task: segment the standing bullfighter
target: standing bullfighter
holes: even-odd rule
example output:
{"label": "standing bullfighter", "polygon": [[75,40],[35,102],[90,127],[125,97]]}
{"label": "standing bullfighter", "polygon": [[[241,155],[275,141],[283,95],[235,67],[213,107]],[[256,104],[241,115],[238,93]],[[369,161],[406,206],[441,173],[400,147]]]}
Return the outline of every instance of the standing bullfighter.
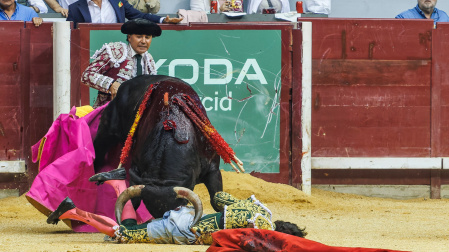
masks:
{"label": "standing bullfighter", "polygon": [[148,52],[153,38],[161,35],[161,29],[157,24],[145,19],[138,18],[128,21],[122,25],[121,30],[122,34],[127,34],[128,45],[122,42],[113,42],[106,44],[92,56],[93,61],[86,69],[83,73],[81,79],[82,83],[98,90],[98,96],[92,108],[100,107],[110,101],[114,98],[121,83],[143,74],[149,74],[153,75],[157,74],[154,61],[152,55]]}

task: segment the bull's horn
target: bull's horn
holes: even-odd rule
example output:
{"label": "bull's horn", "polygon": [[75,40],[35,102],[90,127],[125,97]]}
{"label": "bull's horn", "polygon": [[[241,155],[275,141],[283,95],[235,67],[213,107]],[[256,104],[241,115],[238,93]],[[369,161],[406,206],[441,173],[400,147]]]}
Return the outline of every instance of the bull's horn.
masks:
{"label": "bull's horn", "polygon": [[189,200],[193,205],[195,209],[195,214],[194,219],[192,223],[189,228],[190,228],[197,224],[201,218],[203,213],[203,208],[202,203],[198,195],[189,189],[188,188],[180,187],[174,187],[173,189],[176,193],[177,194],[177,198],[183,198]]}
{"label": "bull's horn", "polygon": [[121,218],[123,209],[125,204],[132,198],[140,196],[142,189],[146,186],[142,185],[136,185],[129,187],[121,193],[119,197],[117,199],[115,206],[115,213],[117,221],[117,222],[120,226],[121,223]]}

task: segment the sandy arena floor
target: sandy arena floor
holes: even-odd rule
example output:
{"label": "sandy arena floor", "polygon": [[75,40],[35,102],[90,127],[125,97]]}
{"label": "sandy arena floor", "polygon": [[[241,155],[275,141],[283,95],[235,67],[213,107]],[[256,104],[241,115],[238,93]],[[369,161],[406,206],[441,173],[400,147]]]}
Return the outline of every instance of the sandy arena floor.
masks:
{"label": "sandy arena floor", "polygon": [[[240,198],[246,198],[253,194],[270,208],[273,213],[274,220],[280,219],[296,223],[301,227],[305,226],[308,234],[306,238],[329,245],[337,246],[381,248],[414,251],[449,251],[449,200],[433,200],[427,199],[405,200],[395,200],[365,197],[356,195],[334,193],[320,190],[312,190],[312,196],[305,196],[301,191],[286,185],[269,183],[246,174],[238,174],[231,172],[223,172],[224,190]],[[97,233],[73,233],[62,221],[57,226],[46,224],[46,217],[27,202],[26,198],[23,196],[0,199],[0,251],[139,251],[205,251],[208,247],[202,246],[159,245],[145,244],[119,244],[103,241],[104,235]],[[212,213],[205,186],[196,186],[195,191],[199,194],[205,207],[205,213]]]}

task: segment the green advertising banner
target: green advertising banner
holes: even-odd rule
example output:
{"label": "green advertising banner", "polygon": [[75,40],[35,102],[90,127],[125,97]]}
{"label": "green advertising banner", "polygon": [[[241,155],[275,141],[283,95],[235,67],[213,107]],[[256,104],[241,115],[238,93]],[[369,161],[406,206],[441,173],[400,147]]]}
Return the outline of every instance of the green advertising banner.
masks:
{"label": "green advertising banner", "polygon": [[[162,36],[154,38],[149,51],[155,60],[158,74],[174,76],[182,79],[191,85],[198,93],[213,125],[234,150],[238,158],[244,163],[244,167],[247,172],[278,173],[280,160],[280,108],[279,104],[281,83],[281,30],[186,30],[180,31],[164,30]],[[106,43],[118,41],[126,42],[126,36],[117,30],[90,30],[90,43],[91,55]],[[231,166],[222,163],[220,167],[225,170],[232,170]],[[91,101],[97,96],[91,92]]]}

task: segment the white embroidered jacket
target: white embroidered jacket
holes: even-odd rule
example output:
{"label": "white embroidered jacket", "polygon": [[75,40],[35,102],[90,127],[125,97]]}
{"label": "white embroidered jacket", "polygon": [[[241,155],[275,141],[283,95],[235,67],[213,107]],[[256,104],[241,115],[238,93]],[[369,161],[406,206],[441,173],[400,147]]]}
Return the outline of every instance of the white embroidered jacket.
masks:
{"label": "white embroidered jacket", "polygon": [[[136,60],[134,56],[135,53],[131,46],[121,42],[113,42],[104,45],[101,49],[97,50],[91,58],[93,60],[83,73],[81,78],[81,82],[102,92],[98,96],[93,108],[97,107],[102,105],[111,100],[111,96],[108,94],[111,84],[115,81],[122,83],[137,76]],[[157,74],[153,57],[147,51],[142,55],[143,67],[143,74]]]}

